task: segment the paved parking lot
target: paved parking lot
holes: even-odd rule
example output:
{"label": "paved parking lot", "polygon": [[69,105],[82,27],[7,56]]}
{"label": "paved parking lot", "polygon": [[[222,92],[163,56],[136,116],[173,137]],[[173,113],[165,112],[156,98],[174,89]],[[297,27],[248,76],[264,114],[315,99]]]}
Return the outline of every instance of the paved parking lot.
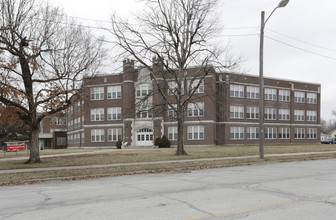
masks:
{"label": "paved parking lot", "polygon": [[336,159],[327,160],[266,164],[250,166],[215,169],[178,173],[127,176],[67,182],[56,181],[39,184],[19,186],[0,187],[0,219],[126,219],[181,219],[185,220],[206,219],[335,219],[336,213]]}

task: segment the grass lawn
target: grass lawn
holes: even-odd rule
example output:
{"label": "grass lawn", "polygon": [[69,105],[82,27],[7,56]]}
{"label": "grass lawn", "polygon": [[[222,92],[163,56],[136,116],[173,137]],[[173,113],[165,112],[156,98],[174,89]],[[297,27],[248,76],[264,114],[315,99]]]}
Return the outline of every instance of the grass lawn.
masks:
{"label": "grass lawn", "polygon": [[[24,160],[16,161],[0,161],[0,170],[15,169],[50,167],[90,165],[101,164],[108,164],[157,161],[178,160],[205,158],[229,157],[258,155],[259,146],[215,146],[213,147],[189,147],[185,149],[189,155],[185,156],[175,156],[175,148],[165,149],[123,150],[100,151],[88,150],[86,154],[82,154],[67,156],[60,156],[48,158],[43,158],[41,164],[23,164]],[[332,153],[321,155],[291,156],[283,157],[267,157],[263,160],[257,158],[211,161],[175,163],[150,165],[124,166],[101,168],[52,171],[41,171],[32,173],[0,174],[0,185],[15,184],[44,181],[50,178],[71,179],[105,176],[111,176],[140,173],[163,172],[181,170],[185,170],[200,169],[218,167],[245,165],[266,162],[292,161],[295,160],[308,160],[326,158],[336,158],[336,153]],[[287,145],[265,146],[265,154],[297,153],[300,152],[321,152],[336,151],[336,146],[319,144],[317,145]],[[76,150],[71,149],[67,150],[49,150],[51,152],[41,151],[41,155],[59,154],[79,152],[83,153],[83,150]]]}

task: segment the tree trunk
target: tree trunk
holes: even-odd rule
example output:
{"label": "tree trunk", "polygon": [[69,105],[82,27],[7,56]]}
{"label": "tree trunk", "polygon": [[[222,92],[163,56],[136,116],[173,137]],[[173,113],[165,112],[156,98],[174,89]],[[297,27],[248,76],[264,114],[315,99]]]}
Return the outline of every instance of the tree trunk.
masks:
{"label": "tree trunk", "polygon": [[39,152],[38,138],[39,134],[39,129],[38,127],[36,128],[31,128],[30,148],[30,156],[29,160],[25,162],[26,164],[31,163],[39,163],[41,162]]}
{"label": "tree trunk", "polygon": [[187,155],[186,151],[184,149],[184,122],[183,118],[178,117],[177,121],[178,127],[178,135],[177,146],[177,150],[175,155],[179,156],[182,155]]}

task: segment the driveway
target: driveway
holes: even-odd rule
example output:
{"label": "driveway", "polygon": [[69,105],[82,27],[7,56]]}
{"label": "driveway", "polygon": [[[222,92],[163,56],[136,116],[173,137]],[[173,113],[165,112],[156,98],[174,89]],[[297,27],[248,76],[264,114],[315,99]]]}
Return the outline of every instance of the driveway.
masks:
{"label": "driveway", "polygon": [[173,173],[126,176],[66,182],[54,181],[32,185],[0,187],[0,219],[82,219],[116,219],[120,220],[141,219],[175,219],[191,220],[199,219],[335,219],[336,213],[336,159],[314,161],[266,164],[249,166],[203,170],[184,173]]}

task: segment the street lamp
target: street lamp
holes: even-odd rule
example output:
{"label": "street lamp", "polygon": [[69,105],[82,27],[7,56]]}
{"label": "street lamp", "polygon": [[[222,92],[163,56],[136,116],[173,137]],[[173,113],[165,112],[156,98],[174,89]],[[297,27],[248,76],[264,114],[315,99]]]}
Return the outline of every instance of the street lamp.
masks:
{"label": "street lamp", "polygon": [[264,159],[264,90],[263,69],[263,58],[264,38],[264,32],[265,26],[267,22],[276,9],[283,7],[284,7],[288,4],[289,0],[281,0],[281,1],[278,5],[271,13],[267,18],[265,22],[265,13],[263,10],[261,13],[261,19],[260,36],[259,67],[259,155],[260,159]]}

